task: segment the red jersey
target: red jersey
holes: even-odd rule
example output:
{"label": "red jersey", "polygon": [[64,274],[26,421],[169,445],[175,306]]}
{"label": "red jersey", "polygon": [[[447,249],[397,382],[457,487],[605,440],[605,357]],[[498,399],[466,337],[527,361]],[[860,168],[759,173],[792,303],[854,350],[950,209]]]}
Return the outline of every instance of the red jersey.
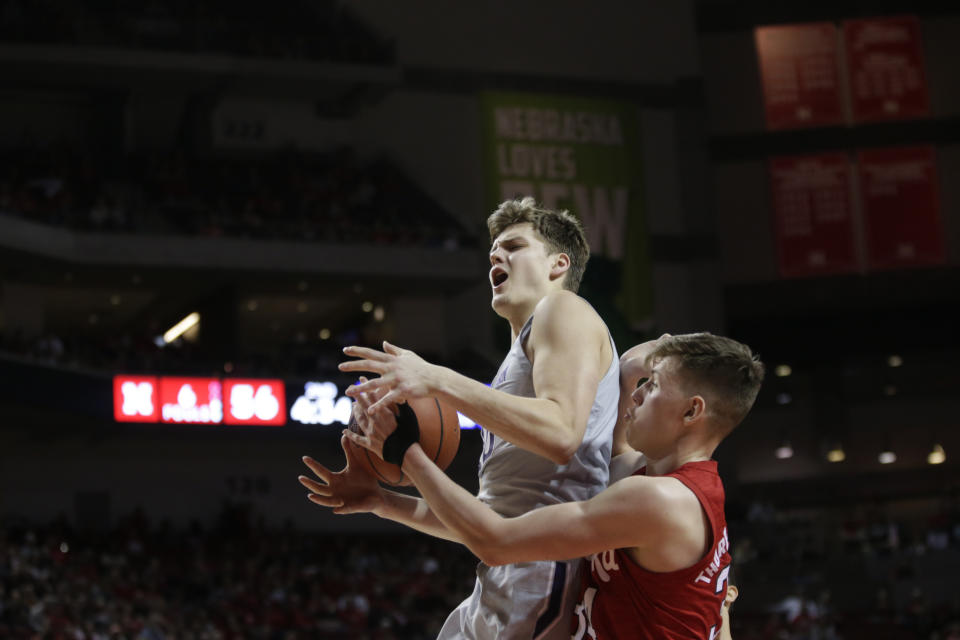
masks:
{"label": "red jersey", "polygon": [[[573,639],[611,640],[616,639],[679,639],[714,640],[721,625],[721,607],[726,594],[728,572],[731,559],[724,510],[724,489],[717,471],[717,463],[712,460],[685,464],[665,476],[677,478],[696,495],[709,520],[712,537],[708,552],[693,566],[678,571],[662,573],[649,571],[639,566],[624,549],[616,549],[592,555],[589,559],[591,565],[573,621]],[[642,468],[633,475],[644,475],[646,469]]]}

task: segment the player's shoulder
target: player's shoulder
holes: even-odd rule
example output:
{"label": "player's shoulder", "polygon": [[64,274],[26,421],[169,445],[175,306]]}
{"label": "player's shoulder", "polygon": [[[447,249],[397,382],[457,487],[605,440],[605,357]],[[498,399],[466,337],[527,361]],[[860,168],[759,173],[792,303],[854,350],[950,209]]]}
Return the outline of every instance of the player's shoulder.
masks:
{"label": "player's shoulder", "polygon": [[677,524],[691,517],[699,517],[701,507],[699,500],[692,490],[675,477],[663,476],[632,475],[614,483],[610,488],[617,487],[619,493],[631,502],[645,515],[666,525]]}
{"label": "player's shoulder", "polygon": [[668,476],[631,476],[615,483],[611,488],[619,486],[619,494],[612,497],[623,503],[623,512],[629,512],[630,523],[636,526],[636,538],[633,547],[634,558],[641,566],[654,571],[674,571],[690,566],[703,555],[704,537],[708,535],[709,529],[704,516],[704,511],[694,493],[676,478]]}
{"label": "player's shoulder", "polygon": [[534,312],[534,327],[557,323],[567,324],[572,323],[581,324],[588,328],[605,329],[605,324],[589,302],[572,291],[564,290],[551,292],[539,301]]}

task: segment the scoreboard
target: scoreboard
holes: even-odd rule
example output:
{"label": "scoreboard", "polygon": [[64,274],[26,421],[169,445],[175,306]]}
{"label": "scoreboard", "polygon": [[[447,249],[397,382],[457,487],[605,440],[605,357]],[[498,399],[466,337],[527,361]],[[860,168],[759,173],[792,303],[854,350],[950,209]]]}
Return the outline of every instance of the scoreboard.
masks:
{"label": "scoreboard", "polygon": [[[211,425],[236,425],[283,426],[289,424],[318,425],[349,424],[352,402],[333,381],[308,381],[304,384],[287,383],[279,379],[116,375],[113,379],[113,415],[117,422]],[[459,413],[461,428],[473,428],[477,425]]]}

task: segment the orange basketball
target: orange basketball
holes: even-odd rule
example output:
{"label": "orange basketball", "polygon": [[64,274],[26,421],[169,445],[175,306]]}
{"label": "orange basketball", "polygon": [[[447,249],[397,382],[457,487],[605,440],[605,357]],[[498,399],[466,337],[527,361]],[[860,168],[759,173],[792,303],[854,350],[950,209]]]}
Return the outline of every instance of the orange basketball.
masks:
{"label": "orange basketball", "polygon": [[[441,469],[445,469],[453,459],[458,449],[460,440],[460,429],[457,411],[434,397],[408,400],[408,404],[417,416],[420,435],[419,442],[424,451]],[[367,449],[363,449],[359,456],[362,464],[382,482],[396,486],[411,486],[411,482],[402,472],[399,466],[386,462]],[[359,427],[354,424],[349,428],[359,432]]]}

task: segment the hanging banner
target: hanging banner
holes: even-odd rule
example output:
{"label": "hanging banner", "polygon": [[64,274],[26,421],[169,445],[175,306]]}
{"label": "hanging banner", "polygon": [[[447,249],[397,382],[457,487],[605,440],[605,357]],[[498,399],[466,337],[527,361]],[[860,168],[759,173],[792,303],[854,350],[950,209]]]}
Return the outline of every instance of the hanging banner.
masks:
{"label": "hanging banner", "polygon": [[854,240],[855,236],[850,195],[850,162],[846,153],[829,153],[816,155],[770,158],[769,165],[771,191],[780,273],[781,277],[798,277],[818,275],[851,273],[857,270],[858,264]]}
{"label": "hanging banner", "polygon": [[856,122],[864,122],[923,117],[929,113],[929,99],[924,67],[919,19],[912,16],[902,16],[843,21],[843,31],[849,80],[852,118]]}
{"label": "hanging banner", "polygon": [[[613,291],[593,292],[615,300],[615,307],[633,328],[643,328],[652,320],[653,301],[652,276],[642,200],[642,170],[636,107],[627,102],[535,94],[490,92],[481,95],[485,161],[488,175],[487,210],[491,211],[505,199],[531,195],[546,208],[567,209],[579,217],[584,225],[597,273],[605,261],[615,266]],[[601,302],[591,299],[595,306],[606,306]]]}
{"label": "hanging banner", "polygon": [[890,269],[902,267],[944,264],[945,259],[940,218],[935,151],[932,146],[864,150],[858,153],[859,181],[866,233],[869,268],[874,269]]}
{"label": "hanging banner", "polygon": [[837,29],[832,22],[757,27],[754,33],[764,97],[767,128],[773,130],[843,124],[844,120],[841,98],[841,88]]}

